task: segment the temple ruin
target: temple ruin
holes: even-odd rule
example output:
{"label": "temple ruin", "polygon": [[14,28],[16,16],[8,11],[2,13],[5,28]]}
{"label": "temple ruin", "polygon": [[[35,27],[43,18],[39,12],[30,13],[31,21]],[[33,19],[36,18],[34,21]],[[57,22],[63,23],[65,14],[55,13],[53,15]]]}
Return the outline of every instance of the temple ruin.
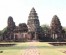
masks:
{"label": "temple ruin", "polygon": [[12,17],[10,16],[8,17],[7,26],[7,27],[4,33],[3,34],[2,40],[7,41],[34,41],[32,40],[37,41],[49,41],[53,40],[58,41],[56,40],[60,41],[64,41],[64,39],[66,39],[65,35],[66,37],[66,34],[62,27],[59,19],[57,15],[55,15],[53,16],[49,30],[46,32],[45,33],[40,25],[39,17],[38,16],[35,9],[33,8],[32,8],[29,14],[27,24],[25,23],[21,23],[17,26],[16,26],[14,21]]}

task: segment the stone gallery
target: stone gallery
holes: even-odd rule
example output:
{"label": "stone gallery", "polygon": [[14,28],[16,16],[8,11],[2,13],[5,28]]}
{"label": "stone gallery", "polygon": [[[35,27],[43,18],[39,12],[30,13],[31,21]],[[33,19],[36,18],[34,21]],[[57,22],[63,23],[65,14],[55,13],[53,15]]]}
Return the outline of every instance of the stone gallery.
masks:
{"label": "stone gallery", "polygon": [[54,15],[52,19],[52,21],[50,27],[50,28],[47,33],[45,33],[40,25],[40,22],[37,14],[34,8],[32,8],[29,14],[27,24],[25,23],[20,23],[17,27],[15,24],[15,22],[14,22],[12,17],[10,15],[8,18],[7,27],[4,33],[3,34],[2,38],[0,39],[3,41],[65,41],[65,32],[62,27],[59,19],[57,16],[58,15]]}

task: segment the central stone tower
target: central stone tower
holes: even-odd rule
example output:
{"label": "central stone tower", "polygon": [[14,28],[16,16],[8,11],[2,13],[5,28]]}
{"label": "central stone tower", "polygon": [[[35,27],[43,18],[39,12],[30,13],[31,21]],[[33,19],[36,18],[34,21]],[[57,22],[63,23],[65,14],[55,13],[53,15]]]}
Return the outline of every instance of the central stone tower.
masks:
{"label": "central stone tower", "polygon": [[36,12],[34,8],[32,8],[28,17],[28,21],[27,24],[28,28],[28,32],[30,32],[32,36],[32,39],[37,39],[39,37],[37,35],[40,30],[40,23]]}

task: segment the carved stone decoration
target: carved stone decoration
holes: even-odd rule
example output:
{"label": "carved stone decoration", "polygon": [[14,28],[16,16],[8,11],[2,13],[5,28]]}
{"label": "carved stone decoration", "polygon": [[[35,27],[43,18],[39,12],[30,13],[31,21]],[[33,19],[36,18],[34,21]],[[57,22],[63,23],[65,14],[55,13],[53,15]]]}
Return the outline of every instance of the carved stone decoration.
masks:
{"label": "carved stone decoration", "polygon": [[14,30],[16,26],[15,27],[15,22],[14,22],[12,17],[10,15],[8,18],[7,25],[7,29],[4,33],[3,35],[4,35],[3,39],[7,41],[9,41],[13,40],[14,34],[13,30]]}
{"label": "carved stone decoration", "polygon": [[38,38],[38,33],[41,33],[39,32],[43,33],[42,32],[40,27],[40,23],[36,12],[34,8],[35,7],[33,7],[30,12],[29,16],[28,17],[27,25],[28,27],[28,32],[31,32],[32,34],[32,38],[37,40]]}
{"label": "carved stone decoration", "polygon": [[36,31],[36,30],[40,25],[38,17],[36,12],[34,8],[32,8],[28,17],[27,26],[28,24],[28,31],[32,31],[30,32]]}
{"label": "carved stone decoration", "polygon": [[15,22],[14,22],[12,17],[10,15],[8,18],[8,23],[7,21],[8,26],[7,27],[9,31],[13,31],[15,28]]}
{"label": "carved stone decoration", "polygon": [[57,15],[54,15],[51,22],[51,34],[52,32],[51,37],[52,35],[53,39],[55,39],[60,36],[62,32],[62,28],[59,18],[58,19]]}

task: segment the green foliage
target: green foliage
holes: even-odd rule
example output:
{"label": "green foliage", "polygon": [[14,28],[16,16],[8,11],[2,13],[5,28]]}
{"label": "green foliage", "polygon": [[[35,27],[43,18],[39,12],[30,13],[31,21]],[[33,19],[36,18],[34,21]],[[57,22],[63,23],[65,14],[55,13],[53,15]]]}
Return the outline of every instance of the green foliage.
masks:
{"label": "green foliage", "polygon": [[4,29],[0,31],[0,35],[1,37],[6,30],[7,32],[7,27],[4,28]]}
{"label": "green foliage", "polygon": [[2,34],[6,31],[7,31],[7,27],[5,27],[2,31],[1,30]]}
{"label": "green foliage", "polygon": [[2,31],[0,31],[0,37],[2,35]]}
{"label": "green foliage", "polygon": [[46,25],[41,25],[42,28],[44,32],[48,32],[50,29],[49,25],[48,25],[44,24]]}
{"label": "green foliage", "polygon": [[66,27],[62,27],[64,28],[62,29],[66,31]]}

